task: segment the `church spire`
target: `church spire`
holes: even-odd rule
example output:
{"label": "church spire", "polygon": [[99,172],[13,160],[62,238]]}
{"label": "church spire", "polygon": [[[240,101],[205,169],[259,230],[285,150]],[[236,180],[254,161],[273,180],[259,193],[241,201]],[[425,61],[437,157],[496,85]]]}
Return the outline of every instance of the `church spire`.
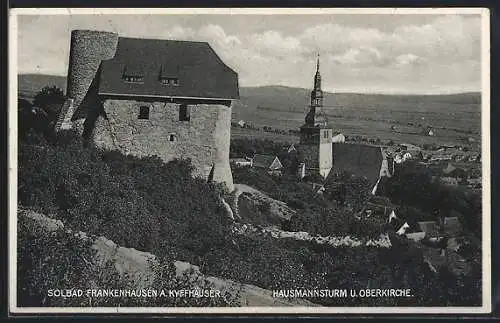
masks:
{"label": "church spire", "polygon": [[316,68],[317,66],[316,72],[314,78],[314,86],[311,92],[310,101],[310,110],[306,117],[306,124],[315,126],[320,125],[326,125],[326,119],[321,111],[323,106],[323,92],[321,88],[321,77],[319,67],[319,54],[318,52],[317,57]]}
{"label": "church spire", "polygon": [[318,51],[317,58],[317,66],[316,73],[314,79],[314,90],[317,91],[321,91],[321,77],[319,67],[320,69],[320,55]]}
{"label": "church spire", "polygon": [[318,51],[317,58],[317,68],[316,72],[319,73],[319,67],[320,61],[319,63],[320,55]]}

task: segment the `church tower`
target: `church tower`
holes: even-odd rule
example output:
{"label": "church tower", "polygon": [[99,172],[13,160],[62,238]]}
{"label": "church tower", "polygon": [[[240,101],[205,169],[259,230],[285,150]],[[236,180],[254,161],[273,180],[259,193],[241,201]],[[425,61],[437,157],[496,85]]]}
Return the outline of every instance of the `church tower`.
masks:
{"label": "church tower", "polygon": [[316,72],[314,78],[314,86],[311,92],[309,110],[305,118],[305,122],[300,128],[300,142],[301,146],[308,147],[309,155],[307,159],[310,159],[309,165],[305,167],[312,170],[317,169],[320,175],[326,178],[330,172],[333,166],[333,147],[332,142],[333,130],[328,124],[327,118],[323,113],[323,92],[321,88],[321,80],[319,60],[319,53],[318,55],[316,67]]}

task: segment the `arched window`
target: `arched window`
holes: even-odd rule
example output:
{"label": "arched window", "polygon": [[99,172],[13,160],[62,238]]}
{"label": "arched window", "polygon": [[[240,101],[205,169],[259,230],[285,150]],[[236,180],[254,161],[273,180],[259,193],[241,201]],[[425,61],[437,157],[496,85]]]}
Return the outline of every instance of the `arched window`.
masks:
{"label": "arched window", "polygon": [[141,106],[139,112],[138,119],[149,119],[150,108],[147,106]]}
{"label": "arched window", "polygon": [[172,142],[177,140],[177,138],[175,134],[174,133],[170,133],[172,134],[169,134],[169,141]]}

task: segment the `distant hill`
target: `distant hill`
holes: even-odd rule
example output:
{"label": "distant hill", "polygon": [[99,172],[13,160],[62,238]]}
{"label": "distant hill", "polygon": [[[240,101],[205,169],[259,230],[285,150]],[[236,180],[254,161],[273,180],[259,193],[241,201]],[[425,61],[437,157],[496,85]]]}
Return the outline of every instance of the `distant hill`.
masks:
{"label": "distant hill", "polygon": [[[417,102],[421,103],[430,102],[434,103],[438,102],[442,103],[459,104],[480,104],[480,93],[476,92],[442,95],[399,95],[377,94],[339,93],[324,92],[325,96],[324,103],[327,108],[333,108],[343,106],[354,106],[358,105],[362,106],[385,103],[390,104],[405,102]],[[240,87],[241,104],[252,109],[259,107],[266,109],[279,109],[279,110],[300,112],[304,111],[308,103],[310,94],[310,89],[297,88],[282,86],[264,86],[260,87]],[[24,95],[34,95],[45,86],[57,86],[65,91],[66,89],[66,76],[61,76],[38,74],[20,74],[18,77],[18,91]]]}
{"label": "distant hill", "polygon": [[21,96],[27,98],[33,98],[43,87],[48,86],[56,86],[60,88],[66,93],[66,76],[60,76],[40,74],[19,74],[18,77],[18,91]]}
{"label": "distant hill", "polygon": [[[376,126],[374,122],[378,122],[379,126],[386,128],[385,124],[435,126],[443,126],[449,129],[459,129],[476,132],[480,129],[481,96],[479,92],[464,93],[443,95],[398,95],[380,94],[338,93],[324,92],[324,98],[325,112],[331,119],[336,128],[347,133],[352,133],[352,128],[360,129],[359,121],[371,121],[371,127]],[[260,126],[268,125],[274,128],[289,129],[294,129],[302,124],[308,105],[310,93],[309,89],[280,86],[264,86],[260,87],[240,87],[240,100],[235,103],[232,119],[237,120],[242,119]],[[18,76],[18,88],[21,97],[29,99],[45,86],[57,86],[66,92],[66,77],[61,76],[34,74],[24,74]]]}
{"label": "distant hill", "polygon": [[[418,104],[433,103],[466,104],[480,104],[481,96],[479,92],[439,95],[421,95],[423,94],[409,95],[375,94],[345,93],[338,93],[324,92],[324,103],[326,111],[341,107],[349,107],[354,108],[357,106],[361,107],[372,106],[392,106],[403,103],[420,103]],[[265,86],[261,87],[244,87],[240,88],[240,93],[241,103],[248,108],[276,109],[286,111],[303,112],[309,103],[310,93],[310,89],[297,88],[281,86]]]}

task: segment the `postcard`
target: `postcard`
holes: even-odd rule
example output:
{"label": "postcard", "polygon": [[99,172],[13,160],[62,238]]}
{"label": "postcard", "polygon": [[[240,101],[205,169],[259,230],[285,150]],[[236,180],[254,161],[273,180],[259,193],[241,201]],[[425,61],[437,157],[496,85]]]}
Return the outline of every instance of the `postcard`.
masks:
{"label": "postcard", "polygon": [[489,313],[491,309],[489,72],[489,10],[481,8],[353,8],[85,9],[17,9],[10,10],[9,23],[9,210],[9,304],[11,314],[82,313],[236,314],[432,313]]}

